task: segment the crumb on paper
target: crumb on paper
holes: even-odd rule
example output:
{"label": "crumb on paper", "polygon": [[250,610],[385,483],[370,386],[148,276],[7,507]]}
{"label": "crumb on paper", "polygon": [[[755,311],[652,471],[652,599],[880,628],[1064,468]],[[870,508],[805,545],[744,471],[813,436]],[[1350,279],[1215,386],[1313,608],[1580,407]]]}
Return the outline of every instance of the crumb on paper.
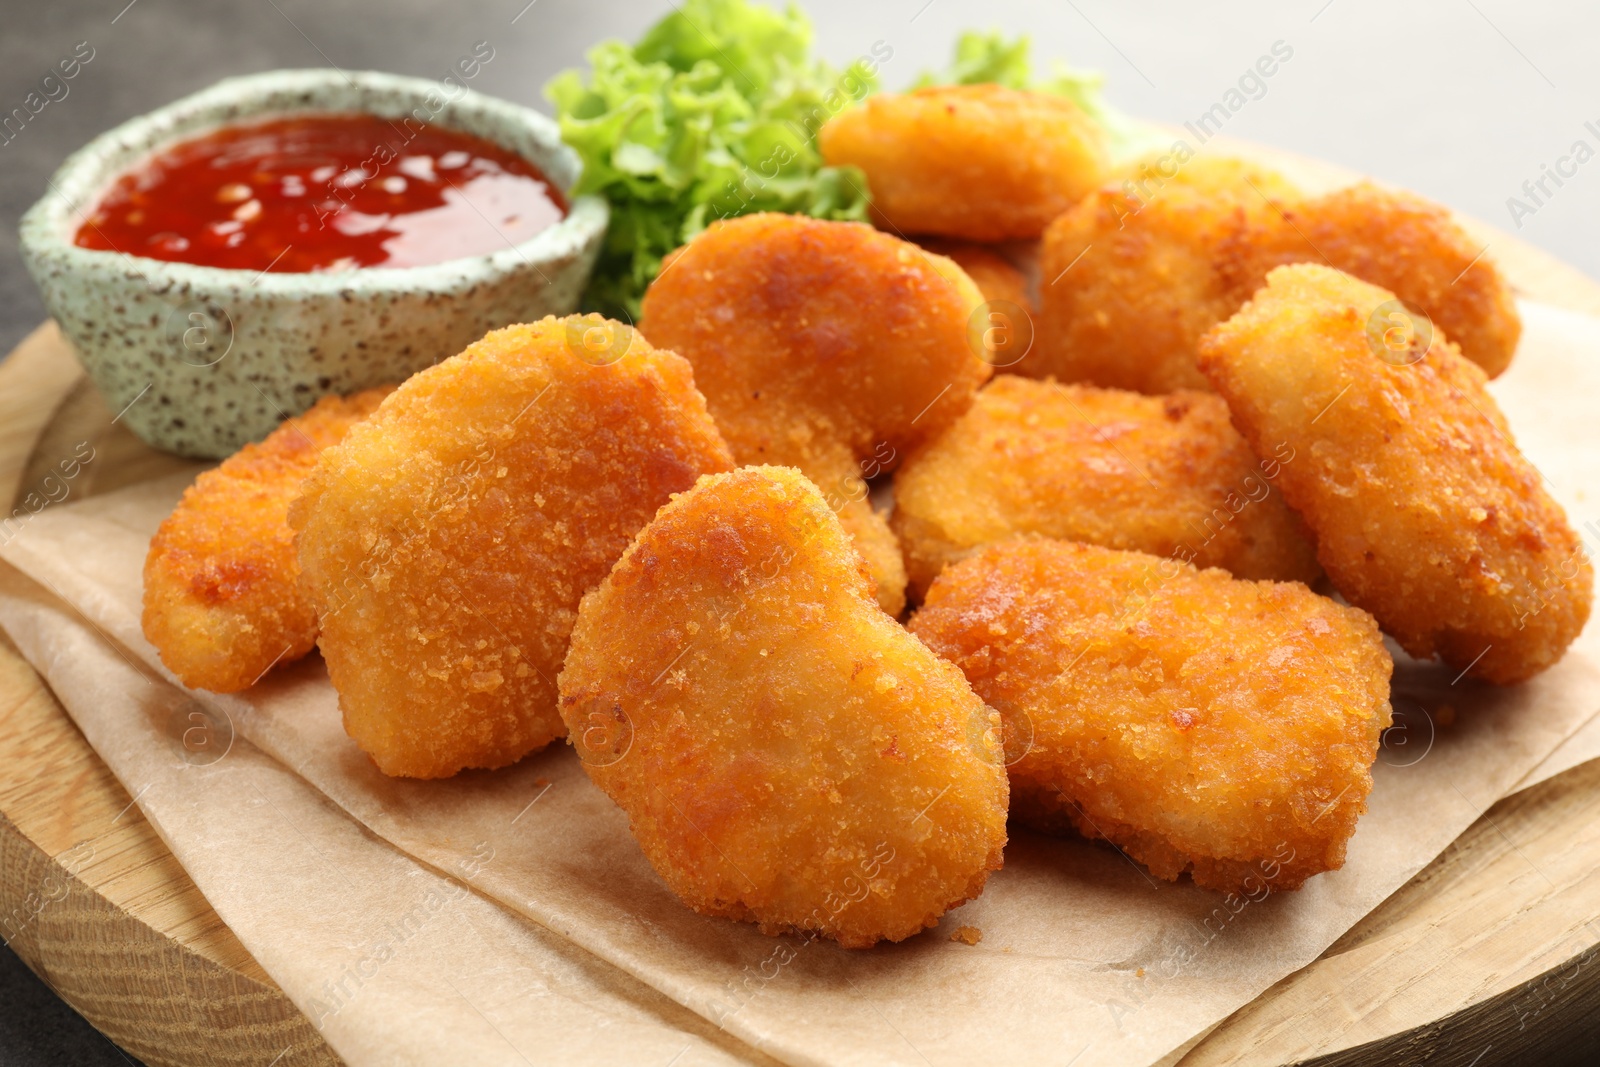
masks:
{"label": "crumb on paper", "polygon": [[955,930],[950,936],[950,941],[959,942],[971,946],[977,945],[982,940],[982,930],[976,927],[964,925]]}
{"label": "crumb on paper", "polygon": [[1141,968],[1137,968],[1135,974],[1137,978],[1144,978],[1146,974],[1145,968],[1139,967]]}

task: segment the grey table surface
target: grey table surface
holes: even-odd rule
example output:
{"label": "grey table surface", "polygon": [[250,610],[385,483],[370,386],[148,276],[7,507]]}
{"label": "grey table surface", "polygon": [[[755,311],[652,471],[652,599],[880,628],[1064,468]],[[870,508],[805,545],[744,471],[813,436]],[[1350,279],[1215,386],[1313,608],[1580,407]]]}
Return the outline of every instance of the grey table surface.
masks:
{"label": "grey table surface", "polygon": [[[820,55],[844,63],[884,41],[894,53],[881,69],[886,87],[901,87],[926,67],[943,66],[956,33],[969,27],[1031,33],[1040,67],[1058,59],[1105,72],[1109,100],[1131,113],[1181,125],[1207,112],[1279,41],[1293,56],[1227,120],[1226,133],[1339,163],[1425,194],[1517,234],[1592,275],[1600,276],[1600,162],[1570,163],[1579,141],[1600,153],[1600,4],[1548,0],[1238,0],[1228,3],[982,0],[808,0]],[[479,41],[495,51],[475,88],[546,110],[540,86],[602,36],[632,37],[672,5],[621,0],[235,0],[0,0],[0,117],[18,107],[55,63],[86,44],[94,53],[61,99],[51,101],[0,147],[0,352],[8,351],[45,317],[16,249],[16,222],[69,152],[116,124],[229,75],[282,67],[339,66],[437,77]],[[0,953],[0,1065],[128,1063],[127,1057],[75,1016],[7,950]],[[1569,176],[1527,191],[1559,163]]]}

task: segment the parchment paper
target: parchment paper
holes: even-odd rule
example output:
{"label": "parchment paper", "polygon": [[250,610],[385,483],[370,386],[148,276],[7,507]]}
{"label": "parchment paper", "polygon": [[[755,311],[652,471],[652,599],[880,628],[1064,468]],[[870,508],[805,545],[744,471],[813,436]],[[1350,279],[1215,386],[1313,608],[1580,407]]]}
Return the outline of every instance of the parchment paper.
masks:
{"label": "parchment paper", "polygon": [[1589,721],[1528,773],[1511,792],[1518,792],[1544,782],[1566,771],[1600,757],[1600,716]]}
{"label": "parchment paper", "polygon": [[[770,1063],[687,1010],[566,941],[469,889],[479,872],[497,860],[490,850],[466,846],[445,876],[371,835],[293,773],[199,710],[185,690],[160,681],[92,631],[73,610],[10,567],[0,563],[0,624],[48,683],[221,917],[350,1067],[460,1063],[525,1066],[530,1060],[590,1064],[718,1064]],[[274,1062],[284,1067],[309,1060],[309,1049],[290,1047]],[[94,839],[76,845],[73,853],[93,857]]]}
{"label": "parchment paper", "polygon": [[[1520,307],[1529,331],[1541,351],[1550,348],[1559,358],[1535,358],[1527,367],[1517,366],[1492,386],[1502,407],[1513,416],[1512,426],[1521,446],[1555,487],[1591,560],[1600,570],[1600,431],[1595,430],[1594,400],[1600,397],[1600,320],[1581,314],[1524,302]],[[1600,719],[1597,715],[1525,776],[1514,791],[1523,790],[1600,756]],[[1545,462],[1537,458],[1548,449],[1553,459]],[[1570,456],[1565,463],[1553,458],[1565,452]],[[1592,620],[1586,636],[1593,636],[1596,624]],[[1540,425],[1524,428],[1524,421],[1537,421]]]}
{"label": "parchment paper", "polygon": [[[651,871],[627,833],[625,817],[589,783],[570,749],[557,747],[506,770],[429,783],[385,779],[341,732],[334,693],[316,657],[274,675],[243,697],[196,696],[379,836],[443,871],[486,842],[495,860],[475,873],[473,887],[654,987],[754,1047],[789,1063],[910,1064],[1000,1063],[1149,1064],[1191,1040],[1282,977],[1306,964],[1417,871],[1600,710],[1600,648],[1592,625],[1559,665],[1524,686],[1501,690],[1455,678],[1455,671],[1398,660],[1394,692],[1400,729],[1390,732],[1374,773],[1376,787],[1342,870],[1313,878],[1302,891],[1246,900],[1154,881],[1109,846],[1016,833],[984,896],[948,915],[939,928],[899,945],[851,953],[823,943],[768,939],[748,926],[699,917],[678,903]],[[138,630],[139,572],[148,538],[180,493],[183,482],[168,480],[44,512],[0,554],[57,592],[107,635],[153,668],[157,661]],[[1583,484],[1600,468],[1600,431],[1586,405],[1600,360],[1600,324],[1526,307],[1528,334],[1499,394],[1524,448],[1581,525],[1590,508]],[[984,931],[977,946],[952,942],[947,933],[964,924]]]}

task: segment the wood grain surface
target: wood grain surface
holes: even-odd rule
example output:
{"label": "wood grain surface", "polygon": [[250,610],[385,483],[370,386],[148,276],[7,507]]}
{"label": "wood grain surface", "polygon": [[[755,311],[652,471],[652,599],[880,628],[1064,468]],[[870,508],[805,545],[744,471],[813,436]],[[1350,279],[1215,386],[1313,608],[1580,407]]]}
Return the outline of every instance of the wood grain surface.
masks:
{"label": "wood grain surface", "polygon": [[[1166,1062],[1184,1067],[1417,1064],[1440,1067],[1597,1062],[1589,1048],[1600,1036],[1600,877],[1600,766],[1597,761],[1495,804],[1440,857],[1323,954]],[[151,1065],[267,1064],[291,1048],[296,1063],[337,1063],[338,1059],[216,915],[39,678],[0,634],[0,934],[35,972],[102,1032]],[[192,465],[143,446],[115,420],[52,324],[45,324],[0,364],[0,502],[24,500],[51,466],[87,439],[97,456],[73,486],[74,496],[102,492]],[[1600,316],[1600,284],[1492,227],[1462,219],[1523,296]],[[1348,183],[1355,175],[1312,161],[1234,143],[1225,148],[1264,158],[1313,191]]]}
{"label": "wood grain surface", "polygon": [[[120,1046],[150,1065],[339,1063],[325,1042],[222,922],[36,673],[0,631],[0,937],[64,1000]],[[30,335],[0,367],[0,499],[8,512],[41,486],[42,475],[83,440],[91,440],[97,453],[72,487],[86,496],[195,465],[151,450],[119,427],[52,323]]]}

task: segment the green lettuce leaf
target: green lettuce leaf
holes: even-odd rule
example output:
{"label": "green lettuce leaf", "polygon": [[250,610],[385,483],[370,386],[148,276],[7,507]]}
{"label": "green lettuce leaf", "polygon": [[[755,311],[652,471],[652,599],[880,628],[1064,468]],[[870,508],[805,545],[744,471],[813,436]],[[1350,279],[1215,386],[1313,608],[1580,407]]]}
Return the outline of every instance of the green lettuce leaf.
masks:
{"label": "green lettuce leaf", "polygon": [[996,84],[1008,88],[1023,90],[1031,88],[1030,40],[1025,34],[1009,45],[999,31],[982,32],[966,31],[957,41],[951,66],[944,73],[924,72],[916,81],[915,88],[943,85]]}
{"label": "green lettuce leaf", "polygon": [[823,121],[877,89],[874,67],[859,61],[841,71],[811,57],[812,26],[796,6],[781,12],[741,0],[685,0],[680,7],[649,29],[636,45],[605,41],[588,52],[589,71],[567,70],[550,81],[544,91],[556,109],[563,139],[582,157],[583,171],[574,193],[602,195],[610,204],[611,220],[596,270],[584,297],[584,308],[634,322],[644,290],[659,271],[662,258],[716,219],[760,211],[783,211],[830,219],[866,220],[868,204],[865,179],[857,169],[824,167],[814,137]]}

